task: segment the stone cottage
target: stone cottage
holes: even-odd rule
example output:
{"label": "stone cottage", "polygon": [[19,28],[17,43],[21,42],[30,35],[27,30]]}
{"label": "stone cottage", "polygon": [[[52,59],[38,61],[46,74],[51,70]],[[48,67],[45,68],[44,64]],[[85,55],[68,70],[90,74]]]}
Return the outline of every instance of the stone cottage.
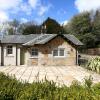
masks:
{"label": "stone cottage", "polygon": [[20,65],[35,66],[39,65],[40,66],[57,66],[76,65],[78,62],[78,47],[82,45],[83,45],[74,35],[66,34],[32,34],[30,35],[7,35],[3,36],[0,40],[0,65],[4,66],[15,65],[17,66]]}

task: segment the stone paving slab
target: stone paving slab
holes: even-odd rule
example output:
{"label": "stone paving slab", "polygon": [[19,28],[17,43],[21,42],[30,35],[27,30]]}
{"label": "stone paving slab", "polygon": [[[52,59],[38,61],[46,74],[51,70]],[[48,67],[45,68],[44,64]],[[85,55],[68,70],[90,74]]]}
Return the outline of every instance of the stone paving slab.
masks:
{"label": "stone paving slab", "polygon": [[42,80],[46,79],[45,78],[45,77],[49,80],[51,81],[52,80],[58,83],[58,84],[62,84],[69,85],[71,84],[73,80],[79,80],[77,81],[82,82],[85,77],[89,77],[91,75],[93,78],[93,82],[95,83],[100,82],[100,75],[90,71],[88,71],[85,69],[81,67],[77,66],[58,66],[60,67],[56,66],[58,67],[54,66],[29,66],[31,67],[23,66],[0,66],[0,72],[4,72],[5,74],[14,75],[15,75],[15,77],[19,80],[28,81],[26,82],[32,83],[33,81],[37,81],[37,79]]}

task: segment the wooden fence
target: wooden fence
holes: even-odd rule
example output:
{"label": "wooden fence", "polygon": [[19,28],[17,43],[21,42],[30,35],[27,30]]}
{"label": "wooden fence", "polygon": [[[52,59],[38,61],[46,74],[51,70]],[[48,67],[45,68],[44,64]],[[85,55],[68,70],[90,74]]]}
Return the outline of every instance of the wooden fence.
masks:
{"label": "wooden fence", "polygon": [[89,49],[87,50],[87,54],[92,55],[100,55],[100,48],[91,48],[93,49]]}

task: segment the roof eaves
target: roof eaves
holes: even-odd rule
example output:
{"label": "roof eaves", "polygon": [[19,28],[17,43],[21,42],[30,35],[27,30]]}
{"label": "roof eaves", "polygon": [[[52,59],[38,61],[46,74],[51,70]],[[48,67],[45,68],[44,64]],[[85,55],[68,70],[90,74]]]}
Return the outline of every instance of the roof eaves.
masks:
{"label": "roof eaves", "polygon": [[78,39],[73,35],[66,34],[68,35],[64,34],[64,36],[74,44],[78,46],[80,46],[85,45],[80,41],[78,40],[80,39]]}

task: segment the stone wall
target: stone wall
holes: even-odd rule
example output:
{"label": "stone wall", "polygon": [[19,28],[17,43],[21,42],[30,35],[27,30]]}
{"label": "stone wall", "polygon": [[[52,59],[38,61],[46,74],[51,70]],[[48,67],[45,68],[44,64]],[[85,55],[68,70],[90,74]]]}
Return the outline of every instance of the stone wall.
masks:
{"label": "stone wall", "polygon": [[[56,37],[56,38],[43,45],[37,45],[33,46],[33,48],[38,48],[39,52],[39,54],[38,58],[34,58],[36,59],[30,57],[30,53],[29,53],[32,47],[30,49],[27,50],[29,51],[25,54],[27,59],[27,61],[26,59],[27,65],[41,65],[46,66],[44,65],[53,66],[51,65],[55,66],[59,66],[64,65],[62,66],[71,65],[75,65],[76,63],[76,51],[75,47],[74,47],[71,45],[64,39],[60,37]],[[59,57],[53,57],[52,51],[54,51],[52,50],[56,48],[64,48],[65,50],[65,55],[66,56],[62,57],[57,58]]]}

